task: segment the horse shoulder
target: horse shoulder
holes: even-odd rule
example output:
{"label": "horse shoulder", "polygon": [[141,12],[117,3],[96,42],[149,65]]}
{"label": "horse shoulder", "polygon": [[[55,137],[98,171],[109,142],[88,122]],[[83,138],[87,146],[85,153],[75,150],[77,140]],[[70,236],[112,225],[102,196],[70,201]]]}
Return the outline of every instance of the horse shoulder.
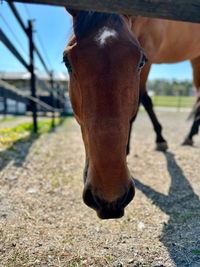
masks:
{"label": "horse shoulder", "polygon": [[166,21],[163,20],[144,17],[133,17],[132,22],[132,32],[135,34],[139,41],[141,45],[144,49],[147,55],[149,61],[154,62],[159,52],[163,45],[163,42],[166,31]]}

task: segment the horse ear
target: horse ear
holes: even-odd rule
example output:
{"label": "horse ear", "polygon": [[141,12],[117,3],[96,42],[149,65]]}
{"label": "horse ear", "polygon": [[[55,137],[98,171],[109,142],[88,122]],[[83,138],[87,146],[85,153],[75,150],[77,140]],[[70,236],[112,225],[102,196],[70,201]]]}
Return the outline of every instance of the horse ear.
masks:
{"label": "horse ear", "polygon": [[66,7],[65,8],[70,15],[74,17],[76,17],[79,12],[78,10],[70,9]]}

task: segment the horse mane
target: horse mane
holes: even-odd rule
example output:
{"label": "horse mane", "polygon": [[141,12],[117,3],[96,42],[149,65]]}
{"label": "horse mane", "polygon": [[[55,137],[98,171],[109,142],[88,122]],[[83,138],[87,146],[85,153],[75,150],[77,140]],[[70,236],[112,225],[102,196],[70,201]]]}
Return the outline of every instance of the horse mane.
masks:
{"label": "horse mane", "polygon": [[119,29],[123,26],[123,20],[120,15],[115,14],[105,13],[86,11],[80,11],[77,15],[75,20],[74,27],[74,32],[75,36],[79,39],[90,34],[91,32],[104,26],[108,26],[113,27]]}

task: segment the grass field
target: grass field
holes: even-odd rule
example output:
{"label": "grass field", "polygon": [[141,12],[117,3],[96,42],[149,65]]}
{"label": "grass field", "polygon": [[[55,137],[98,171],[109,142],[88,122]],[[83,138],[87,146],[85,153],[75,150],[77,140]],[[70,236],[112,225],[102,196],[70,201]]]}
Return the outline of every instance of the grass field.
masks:
{"label": "grass field", "polygon": [[0,119],[0,123],[5,122],[9,122],[14,120],[17,118],[14,116],[9,116],[7,117],[1,117]]}
{"label": "grass field", "polygon": [[195,97],[191,96],[181,96],[183,97],[175,96],[152,96],[152,101],[153,99],[154,106],[161,107],[166,107],[183,108],[190,108],[194,105],[195,101]]}
{"label": "grass field", "polygon": [[[20,123],[19,125],[12,127],[8,127],[0,129],[0,149],[3,149],[11,146],[16,142],[25,140],[25,141],[35,134],[33,134],[33,126],[32,122],[27,122],[23,123]],[[52,123],[51,119],[48,119],[44,120],[39,120],[38,123],[38,135],[48,132],[52,129]],[[55,121],[55,125],[58,125],[60,121],[56,117]]]}

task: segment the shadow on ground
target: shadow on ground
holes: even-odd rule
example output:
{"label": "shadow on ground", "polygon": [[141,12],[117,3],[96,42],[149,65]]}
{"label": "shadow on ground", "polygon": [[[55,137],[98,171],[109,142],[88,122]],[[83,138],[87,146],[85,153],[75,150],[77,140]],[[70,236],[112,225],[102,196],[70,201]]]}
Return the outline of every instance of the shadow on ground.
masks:
{"label": "shadow on ground", "polygon": [[30,149],[34,143],[40,136],[41,135],[37,134],[31,133],[28,137],[24,138],[22,138],[16,141],[10,146],[6,149],[4,151],[0,152],[0,171],[2,171],[10,162],[14,162],[14,165],[18,167],[20,167],[22,166],[24,161],[25,161]]}
{"label": "shadow on ground", "polygon": [[170,217],[169,218],[168,222],[164,225],[160,240],[168,250],[170,256],[177,267],[195,267],[200,266],[200,200],[193,190],[191,185],[176,161],[173,154],[169,152],[164,154],[166,158],[167,167],[171,180],[171,184],[169,190],[168,195],[165,195],[156,191],[152,188],[142,183],[136,179],[135,180],[136,187],[145,194],[148,198],[152,200],[153,204],[157,206]]}
{"label": "shadow on ground", "polygon": [[[11,146],[10,146],[6,149],[0,152],[0,171],[1,171],[11,162],[13,162],[14,166],[19,167],[21,167],[26,160],[27,156],[28,155],[31,148],[34,143],[41,135],[42,134],[36,134],[32,132],[30,132],[30,133],[27,137],[18,139],[17,141],[13,142]],[[58,127],[62,125],[64,121],[63,118],[58,124],[54,126],[52,125],[48,131],[49,134],[54,133]]]}

